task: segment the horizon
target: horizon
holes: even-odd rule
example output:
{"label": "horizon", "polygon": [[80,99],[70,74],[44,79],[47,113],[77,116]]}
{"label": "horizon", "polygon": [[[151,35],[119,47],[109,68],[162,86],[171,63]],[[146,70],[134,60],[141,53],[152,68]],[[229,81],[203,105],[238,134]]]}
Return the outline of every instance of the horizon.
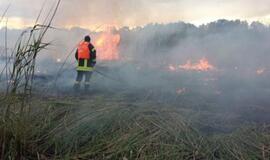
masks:
{"label": "horizon", "polygon": [[[263,25],[266,27],[270,27],[270,23],[264,23],[260,21],[252,21],[237,19],[218,19],[212,21],[200,24],[198,24],[182,21],[181,20],[172,22],[164,23],[152,22],[154,23],[148,23],[144,25],[140,26],[121,26],[121,27],[110,25],[104,25],[106,24],[93,28],[87,28],[83,26],[75,26],[77,25],[71,26],[55,26],[56,29],[65,30],[80,29],[87,30],[91,32],[99,32],[106,31],[107,28],[113,28],[117,30],[119,30],[124,28],[128,28],[129,30],[133,30],[139,28],[144,28],[150,25],[165,25],[163,26],[174,24],[181,24],[181,23],[185,24],[189,24],[199,28],[203,26],[208,25],[212,23],[216,23],[220,21],[235,22],[239,21],[243,23],[247,23],[249,26],[253,24],[254,23],[258,23]],[[20,27],[15,27],[8,25],[7,26],[8,30],[24,30],[33,27],[34,23],[26,26]],[[6,26],[6,22],[5,17],[0,24],[0,30],[4,29]]]}
{"label": "horizon", "polygon": [[[137,0],[122,0],[118,1],[114,0],[108,2],[105,0],[94,0],[90,2],[86,0],[81,0],[79,4],[78,1],[71,0],[61,2],[60,11],[54,21],[56,27],[61,28],[70,28],[78,26],[78,27],[93,30],[101,26],[114,26],[118,28],[121,28],[125,26],[132,28],[141,27],[151,23],[165,24],[181,22],[189,23],[198,26],[219,20],[220,19],[246,21],[250,23],[257,21],[266,25],[270,25],[270,11],[268,7],[269,2],[266,0],[259,0],[255,2],[251,0],[245,0],[227,1],[225,2],[213,0],[208,0],[201,2],[194,0],[189,1],[185,0],[156,1],[152,0],[147,1]],[[0,3],[0,10],[3,12],[10,4],[10,7],[5,17],[8,18],[8,24],[9,28],[19,29],[31,26],[34,24],[36,18],[41,10],[45,13],[54,5],[55,0],[37,0],[33,2],[29,0],[17,0],[16,2],[8,0],[3,0]],[[0,27],[6,26],[4,20],[0,25]],[[44,17],[41,17],[41,22]],[[30,3],[33,5],[26,5]]]}

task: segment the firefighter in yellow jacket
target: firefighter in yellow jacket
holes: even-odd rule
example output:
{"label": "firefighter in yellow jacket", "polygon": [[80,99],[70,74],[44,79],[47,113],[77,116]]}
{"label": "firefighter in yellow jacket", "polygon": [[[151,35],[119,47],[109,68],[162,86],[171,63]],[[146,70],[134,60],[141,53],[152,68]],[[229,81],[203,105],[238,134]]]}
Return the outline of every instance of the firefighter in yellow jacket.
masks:
{"label": "firefighter in yellow jacket", "polygon": [[85,77],[85,81],[84,88],[85,86],[85,91],[88,91],[90,84],[90,79],[92,75],[94,67],[96,63],[96,50],[94,46],[92,45],[90,36],[85,36],[84,41],[79,44],[75,54],[75,57],[78,63],[77,70],[77,76],[76,81],[74,87],[75,90],[80,90],[80,88],[83,77]]}

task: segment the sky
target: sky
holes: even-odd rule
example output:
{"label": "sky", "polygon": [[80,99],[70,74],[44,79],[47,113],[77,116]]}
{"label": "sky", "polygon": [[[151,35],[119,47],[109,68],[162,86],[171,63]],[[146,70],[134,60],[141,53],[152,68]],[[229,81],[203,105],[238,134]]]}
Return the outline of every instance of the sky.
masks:
{"label": "sky", "polygon": [[[182,21],[198,25],[221,19],[226,19],[231,20],[238,19],[250,21],[259,21],[270,25],[270,0],[62,0],[60,8],[54,22],[55,26],[70,28],[75,26],[90,29],[94,29],[100,26],[112,25],[117,27],[130,26],[128,27],[142,26],[151,23],[166,23]],[[33,24],[41,8],[45,6],[44,12],[48,11],[56,0],[0,0],[0,14],[2,14],[8,5],[11,4],[7,14],[8,20],[8,26],[11,28],[22,28]],[[1,23],[2,27],[4,22]]]}

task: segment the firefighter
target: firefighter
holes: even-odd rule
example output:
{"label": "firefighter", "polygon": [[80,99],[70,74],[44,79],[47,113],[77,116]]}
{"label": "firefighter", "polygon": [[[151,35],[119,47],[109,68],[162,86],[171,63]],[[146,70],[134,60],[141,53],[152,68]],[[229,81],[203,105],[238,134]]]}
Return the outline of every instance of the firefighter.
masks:
{"label": "firefighter", "polygon": [[83,77],[85,77],[85,81],[84,86],[85,91],[88,91],[89,89],[90,83],[90,79],[92,75],[94,67],[95,67],[96,63],[96,50],[94,46],[92,45],[90,36],[86,35],[88,36],[85,36],[84,41],[79,44],[75,54],[75,57],[78,63],[77,72],[77,76],[76,81],[74,85],[74,89],[77,91],[80,90],[81,84]]}

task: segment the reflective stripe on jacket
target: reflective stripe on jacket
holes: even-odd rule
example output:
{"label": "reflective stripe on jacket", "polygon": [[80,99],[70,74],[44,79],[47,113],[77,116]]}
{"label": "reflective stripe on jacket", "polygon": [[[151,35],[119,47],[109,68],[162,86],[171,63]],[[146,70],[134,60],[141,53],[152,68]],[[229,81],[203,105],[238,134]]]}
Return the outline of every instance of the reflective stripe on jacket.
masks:
{"label": "reflective stripe on jacket", "polygon": [[80,59],[79,58],[78,63],[77,71],[93,71],[93,67],[91,66],[90,61],[89,59]]}

